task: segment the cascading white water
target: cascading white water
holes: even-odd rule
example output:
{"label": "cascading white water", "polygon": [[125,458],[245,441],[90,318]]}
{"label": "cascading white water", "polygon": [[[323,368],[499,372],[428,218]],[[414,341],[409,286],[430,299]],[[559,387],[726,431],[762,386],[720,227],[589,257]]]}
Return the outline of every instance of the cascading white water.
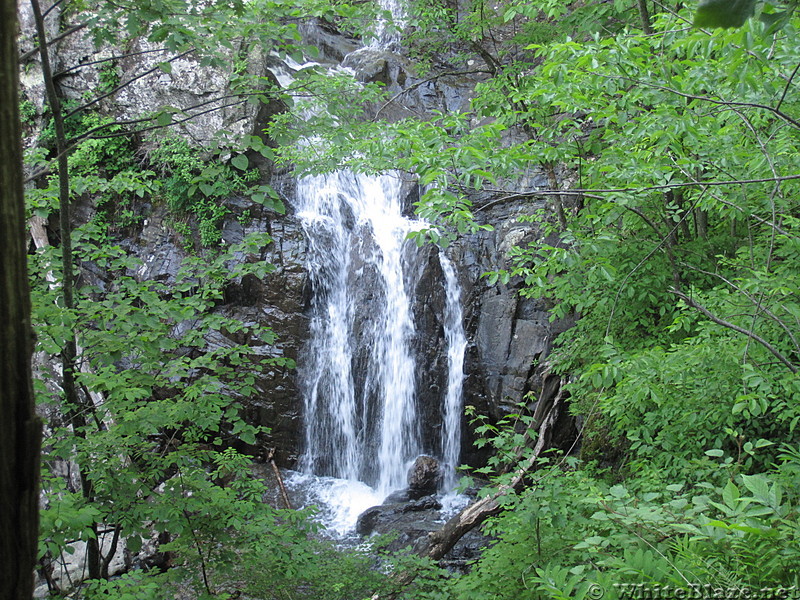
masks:
{"label": "cascading white water", "polygon": [[[444,488],[452,490],[459,456],[465,339],[460,302],[460,290],[452,263],[440,252],[440,262],[444,273],[445,311],[441,317],[447,354],[447,390],[440,404],[441,423],[426,423],[429,446],[424,445],[421,409],[415,387],[420,367],[428,370],[432,365],[420,365],[413,352],[415,332],[412,292],[422,271],[423,254],[407,237],[410,232],[427,224],[402,216],[402,185],[398,174],[368,176],[342,171],[326,175],[301,178],[297,183],[297,213],[308,239],[307,267],[312,287],[310,341],[299,361],[305,408],[305,449],[300,466],[304,472],[324,477],[313,493],[320,502],[330,531],[343,534],[352,529],[358,514],[393,491],[405,487],[408,466],[422,451],[436,452],[445,471]],[[399,45],[399,35],[380,20],[372,46],[387,49]],[[381,7],[392,12],[395,24],[402,24],[404,16],[399,0],[386,0]],[[431,442],[431,432],[441,427],[439,442]]]}
{"label": "cascading white water", "polygon": [[392,27],[390,27],[386,19],[379,17],[375,30],[375,38],[371,45],[373,47],[387,49],[396,49],[400,44],[401,35],[400,30],[405,26],[406,20],[406,16],[405,7],[402,0],[381,0],[379,3],[382,10],[387,12],[391,15]]}
{"label": "cascading white water", "polygon": [[[414,327],[406,279],[414,256],[413,247],[405,238],[419,224],[402,216],[399,178],[389,175],[370,177],[344,171],[299,180],[297,188],[298,214],[309,241],[308,264],[313,293],[310,343],[304,366],[306,423],[304,471],[367,482],[384,495],[403,486],[408,462],[422,452],[414,391],[415,366],[411,348]],[[369,307],[361,306],[362,314],[356,314],[356,298],[368,298]],[[359,374],[353,375],[354,361],[359,364]]]}
{"label": "cascading white water", "polygon": [[443,405],[442,450],[442,463],[444,471],[443,488],[449,492],[456,486],[456,470],[460,453],[461,437],[461,418],[463,402],[463,388],[464,374],[463,367],[467,341],[463,325],[463,314],[461,302],[461,290],[453,264],[443,252],[439,252],[439,259],[445,279],[446,301],[444,317],[444,329],[447,346],[448,367],[447,390]]}
{"label": "cascading white water", "polygon": [[[353,314],[348,301],[347,282],[349,267],[349,236],[345,228],[338,204],[338,190],[323,177],[309,177],[298,182],[297,191],[298,215],[305,230],[309,246],[306,263],[314,290],[314,313],[309,326],[313,352],[308,352],[306,368],[305,410],[306,416],[304,470],[311,472],[326,470],[333,476],[348,479],[357,479],[363,454],[359,446],[357,425],[358,413],[354,391],[350,358],[352,354],[349,333],[352,327]],[[329,466],[322,464],[326,459],[335,461]]]}
{"label": "cascading white water", "polygon": [[[301,466],[305,472],[370,484],[379,498],[405,486],[406,473],[411,461],[423,451],[415,387],[417,365],[412,348],[414,332],[411,295],[422,254],[407,238],[409,233],[426,225],[402,215],[401,179],[395,174],[367,176],[341,171],[327,175],[302,178],[297,185],[297,209],[309,243],[307,263],[312,285],[311,337],[300,367],[305,385],[305,452]],[[455,471],[460,453],[464,355],[467,342],[462,323],[461,292],[453,264],[440,250],[439,259],[444,277],[445,307],[441,316],[447,355],[447,389],[441,400],[440,458],[444,472],[443,489],[450,491],[455,485]]]}

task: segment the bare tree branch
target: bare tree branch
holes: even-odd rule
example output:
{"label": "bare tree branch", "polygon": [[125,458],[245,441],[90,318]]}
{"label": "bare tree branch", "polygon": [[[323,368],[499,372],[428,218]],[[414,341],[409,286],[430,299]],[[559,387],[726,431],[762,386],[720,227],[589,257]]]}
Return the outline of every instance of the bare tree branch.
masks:
{"label": "bare tree branch", "polygon": [[798,373],[798,368],[790,361],[777,349],[767,341],[753,332],[745,329],[716,316],[703,306],[682,292],[671,288],[669,292],[679,297],[689,306],[695,309],[717,324],[742,334],[757,342],[769,351],[793,373]]}
{"label": "bare tree branch", "polygon": [[682,262],[680,264],[685,267],[690,269],[719,279],[727,284],[739,293],[745,296],[752,304],[756,306],[759,311],[764,313],[772,320],[781,327],[791,340],[798,353],[800,353],[800,345],[796,337],[792,331],[780,318],[767,308],[762,305],[759,301],[746,291],[720,274],[707,271],[698,267]]}
{"label": "bare tree branch", "polygon": [[800,69],[800,63],[798,63],[788,80],[784,89],[781,97],[774,110],[779,110],[781,105],[784,101],[788,91],[794,78]]}
{"label": "bare tree branch", "polygon": [[46,19],[52,11],[53,11],[57,8],[62,4],[62,3],[70,1],[68,0],[58,0],[55,2],[48,8],[42,13],[42,17]]}
{"label": "bare tree branch", "polygon": [[[88,26],[88,23],[80,23],[82,24],[75,25],[71,27],[57,36],[51,39],[46,42],[46,48],[54,44],[80,30]],[[18,60],[21,64],[33,56],[40,52],[39,48],[37,43],[37,46],[31,50],[21,55]]]}
{"label": "bare tree branch", "polygon": [[[568,190],[536,190],[520,193],[514,193],[500,200],[504,201],[518,199],[531,196],[560,194],[571,195],[587,195],[592,198],[591,194],[628,193],[696,187],[715,187],[719,186],[777,182],[782,181],[796,180],[800,179],[800,173],[783,176],[752,179],[713,181],[700,181],[682,182],[647,186],[623,188],[600,188],[596,189],[586,188],[575,188]],[[505,190],[489,189],[488,191],[499,193],[510,193]]]}
{"label": "bare tree branch", "polygon": [[89,66],[122,60],[123,59],[148,54],[167,52],[171,51],[167,48],[156,48],[158,49],[153,49],[127,53],[118,55],[114,55],[110,57],[87,62],[83,62],[58,72],[57,76],[63,76],[75,71]]}
{"label": "bare tree branch", "polygon": [[[160,64],[120,84],[108,92],[100,95],[96,97],[89,102],[80,106],[64,115],[65,120],[66,119],[82,111],[83,111],[106,98],[115,94],[122,89],[130,85],[134,82],[147,76],[161,69]],[[189,50],[170,58],[167,62],[171,62],[179,59],[193,52],[195,50]]]}

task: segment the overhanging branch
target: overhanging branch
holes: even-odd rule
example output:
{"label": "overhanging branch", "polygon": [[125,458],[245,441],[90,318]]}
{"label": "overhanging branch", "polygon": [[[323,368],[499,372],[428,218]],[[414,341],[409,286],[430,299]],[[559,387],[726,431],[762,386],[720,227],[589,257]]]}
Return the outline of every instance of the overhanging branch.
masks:
{"label": "overhanging branch", "polygon": [[669,292],[679,297],[689,306],[700,312],[713,322],[744,335],[763,346],[781,362],[793,373],[798,373],[798,368],[784,356],[780,351],[767,341],[755,333],[716,316],[702,305],[682,292],[671,288]]}

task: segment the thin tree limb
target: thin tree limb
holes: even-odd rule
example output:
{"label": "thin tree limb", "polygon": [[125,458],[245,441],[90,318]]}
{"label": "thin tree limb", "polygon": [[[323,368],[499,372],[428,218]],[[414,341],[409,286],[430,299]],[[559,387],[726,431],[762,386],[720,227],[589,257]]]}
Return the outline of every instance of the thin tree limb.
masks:
{"label": "thin tree limb", "polygon": [[780,318],[767,308],[762,305],[748,292],[718,273],[714,273],[686,263],[680,262],[682,266],[709,276],[716,277],[727,284],[739,293],[743,295],[762,312],[768,316],[772,320],[780,326],[789,337],[798,353],[800,353],[800,344],[792,331]]}
{"label": "thin tree limb", "polygon": [[57,76],[64,76],[72,72],[94,65],[117,61],[127,58],[149,54],[169,52],[169,49],[165,48],[160,48],[156,49],[144,50],[111,56],[107,58],[100,59],[87,62],[83,62],[58,72]]}
{"label": "thin tree limb", "polygon": [[[161,69],[160,64],[120,84],[108,92],[100,95],[94,98],[89,102],[78,107],[64,115],[64,120],[94,105],[130,85],[134,82],[147,76]],[[177,55],[164,62],[171,62],[179,59],[195,51],[192,49]]]}
{"label": "thin tree limb", "polygon": [[[88,26],[88,23],[80,23],[82,24],[75,25],[46,42],[46,48],[56,43],[78,31],[83,29]],[[40,52],[39,45],[31,50],[20,55],[18,60],[21,64],[30,58]]]}
{"label": "thin tree limb", "polygon": [[[40,6],[39,0],[30,0],[39,41],[39,51],[47,99],[52,115],[58,155],[59,207],[59,226],[61,237],[61,257],[62,275],[61,290],[64,307],[68,312],[74,310],[74,270],[72,249],[71,196],[68,162],[68,151],[61,102],[56,90],[49,54],[45,25]],[[69,328],[69,334],[64,341],[61,353],[62,371],[62,386],[68,419],[75,436],[85,437],[86,420],[80,410],[88,408],[81,401],[76,389],[75,370],[77,347],[74,330]],[[87,539],[87,558],[89,577],[93,579],[99,578],[101,569],[99,545],[96,535]],[[94,496],[93,484],[86,470],[86,464],[79,468],[83,498],[91,502]],[[89,528],[96,531],[96,523],[92,523]]]}
{"label": "thin tree limb", "polygon": [[721,318],[716,316],[703,306],[682,292],[671,288],[669,292],[679,297],[689,306],[698,311],[717,324],[747,336],[761,345],[771,353],[793,373],[798,373],[798,368],[790,361],[777,349],[767,341],[753,332],[745,329]]}
{"label": "thin tree limb", "polygon": [[781,97],[775,108],[777,110],[779,110],[781,105],[784,101],[788,91],[794,78],[800,69],[800,64],[799,62],[793,71],[788,80],[784,89]]}
{"label": "thin tree limb", "polygon": [[[714,187],[732,185],[779,182],[800,179],[800,173],[785,176],[736,180],[710,181],[698,181],[671,183],[648,186],[621,188],[600,188],[596,189],[586,188],[575,188],[568,190],[533,190],[529,192],[517,193],[502,200],[517,199],[530,196],[560,194],[572,195],[595,194],[624,193],[636,193],[640,192],[695,187]],[[489,191],[500,193],[508,193],[504,190],[490,189]]]}
{"label": "thin tree limb", "polygon": [[267,459],[273,470],[277,480],[282,498],[287,509],[292,509],[292,506],[282,476],[278,467],[274,460],[275,448],[271,448],[269,452]]}
{"label": "thin tree limb", "polygon": [[763,104],[758,103],[731,101],[724,100],[682,92],[673,88],[655,83],[646,82],[625,76],[611,76],[595,72],[590,72],[594,75],[608,79],[620,79],[632,82],[643,86],[668,92],[687,99],[710,103],[720,106],[752,108],[762,109],[773,114],[800,130],[800,121],[790,116],[782,111],[778,108]]}

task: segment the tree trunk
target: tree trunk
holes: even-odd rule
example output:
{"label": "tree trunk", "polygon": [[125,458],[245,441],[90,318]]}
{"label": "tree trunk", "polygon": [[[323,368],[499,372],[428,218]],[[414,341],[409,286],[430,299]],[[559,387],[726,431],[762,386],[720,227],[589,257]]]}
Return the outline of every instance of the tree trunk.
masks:
{"label": "tree trunk", "polygon": [[[560,229],[563,233],[567,228],[567,223],[563,205],[563,197],[559,194],[555,194],[553,198]],[[548,183],[552,190],[556,191],[559,190],[559,183],[555,172],[554,163],[548,162],[543,165],[548,181]]]}
{"label": "tree trunk", "polygon": [[701,239],[707,239],[708,231],[708,214],[705,210],[697,208],[694,215],[695,217],[695,222],[696,236]]}
{"label": "tree trunk", "polygon": [[646,2],[646,0],[637,0],[637,7],[639,14],[643,32],[646,35],[652,35],[653,31],[652,30],[650,17]]}
{"label": "tree trunk", "polygon": [[38,530],[39,460],[41,440],[41,425],[35,414],[30,362],[33,343],[30,300],[27,275],[25,217],[23,197],[21,132],[18,111],[18,57],[16,44],[17,26],[16,3],[12,0],[0,0],[0,238],[4,245],[0,258],[0,557],[0,598],[11,600],[29,600],[33,593],[33,576],[37,551]]}
{"label": "tree trunk", "polygon": [[[68,165],[68,147],[61,104],[56,88],[50,61],[48,43],[44,17],[38,0],[30,0],[36,26],[43,78],[54,127],[58,167],[59,193],[59,226],[61,238],[62,274],[61,286],[64,308],[71,312],[74,308],[74,272],[72,252],[71,194]],[[77,391],[75,380],[75,366],[77,354],[77,345],[73,331],[64,341],[61,353],[62,365],[62,385],[68,418],[75,434],[80,437],[85,437],[86,415],[93,411],[90,398],[86,403],[82,403]],[[87,540],[87,559],[89,579],[97,579],[101,577],[102,559],[97,538],[93,537]],[[85,466],[81,466],[80,472],[83,496],[90,504],[94,499],[93,484],[88,477]],[[96,524],[92,524],[91,528],[96,531]]]}

